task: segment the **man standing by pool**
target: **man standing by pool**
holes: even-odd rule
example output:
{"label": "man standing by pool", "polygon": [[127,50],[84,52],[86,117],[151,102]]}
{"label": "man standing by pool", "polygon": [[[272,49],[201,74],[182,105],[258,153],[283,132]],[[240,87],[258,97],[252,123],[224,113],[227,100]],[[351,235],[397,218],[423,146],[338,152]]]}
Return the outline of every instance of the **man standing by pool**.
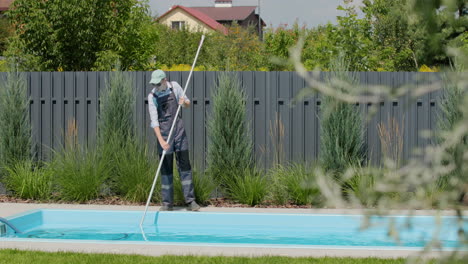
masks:
{"label": "man standing by pool", "polygon": [[[152,73],[150,84],[154,86],[148,97],[148,104],[151,121],[151,126],[154,130],[157,139],[159,155],[161,157],[163,149],[166,153],[161,169],[162,195],[163,204],[160,211],[169,211],[173,210],[173,198],[174,194],[173,185],[173,154],[175,153],[177,165],[179,173],[186,204],[188,205],[188,210],[197,211],[201,208],[195,201],[194,188],[188,148],[189,146],[182,119],[176,116],[178,105],[185,107],[190,107],[190,101],[184,94],[182,87],[176,82],[169,82],[166,77],[165,73],[161,70],[157,70]],[[167,140],[173,121],[177,120],[169,143]]]}

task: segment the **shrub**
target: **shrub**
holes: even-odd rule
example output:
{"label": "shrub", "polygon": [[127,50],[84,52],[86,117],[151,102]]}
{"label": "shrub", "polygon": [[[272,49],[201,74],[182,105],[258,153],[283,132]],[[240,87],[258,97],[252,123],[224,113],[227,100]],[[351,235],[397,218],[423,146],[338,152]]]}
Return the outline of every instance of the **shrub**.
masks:
{"label": "shrub", "polygon": [[424,64],[425,65],[423,65],[419,68],[419,72],[439,72],[439,71],[438,67],[434,66],[435,67],[430,67]]}
{"label": "shrub", "polygon": [[93,71],[111,71],[115,69],[116,65],[119,65],[119,62],[121,58],[116,52],[108,50],[104,50],[106,51],[101,51],[96,53],[97,56],[93,68],[90,69]]}
{"label": "shrub", "polygon": [[6,187],[13,192],[13,195],[23,199],[33,199],[46,200],[50,198],[52,193],[52,172],[46,167],[40,167],[28,160],[20,161],[6,167],[6,178],[5,176]]}
{"label": "shrub", "polygon": [[206,50],[210,51],[207,55],[211,57],[212,62],[210,66],[223,70],[250,71],[254,71],[266,67],[268,56],[265,52],[265,46],[259,39],[256,28],[252,27],[244,28],[236,23],[234,23],[226,28],[228,29],[228,35],[216,34],[209,38],[208,44],[212,46],[212,48]]}
{"label": "shrub", "polygon": [[229,176],[235,177],[242,174],[245,169],[251,168],[253,163],[252,146],[252,142],[248,130],[248,126],[246,120],[246,111],[245,104],[246,98],[245,93],[241,90],[241,86],[240,82],[236,76],[223,73],[218,77],[218,82],[213,91],[213,107],[211,115],[208,121],[208,134],[210,138],[207,157],[208,166],[208,170],[211,175],[223,185],[223,181]]}
{"label": "shrub", "polygon": [[[306,37],[308,32],[304,28],[300,29],[298,23],[294,23],[293,28],[290,29],[285,27],[282,25],[275,29],[270,29],[265,32],[264,37],[264,44],[266,53],[270,56],[274,58],[268,65],[268,66],[271,71],[286,70],[294,70],[291,64],[287,62],[289,58],[289,50],[293,45],[297,44],[299,37]],[[275,61],[279,63],[273,62]]]}
{"label": "shrub", "polygon": [[6,72],[8,71],[7,62],[6,60],[0,60],[0,72]]}
{"label": "shrub", "polygon": [[[186,64],[178,64],[174,65],[170,66],[172,67],[165,66],[167,65],[162,65],[162,67],[160,67],[161,70],[166,71],[190,71],[192,67],[192,65]],[[206,71],[207,69],[203,66],[196,66],[194,69],[194,71]]]}
{"label": "shrub", "polygon": [[[155,26],[158,32],[159,39],[153,44],[158,47],[155,51],[156,63],[160,65],[164,65],[167,71],[167,67],[172,68],[173,65],[178,65],[182,64],[191,65],[194,59],[194,55],[197,50],[202,34],[201,32],[191,32],[186,28],[179,30],[173,30],[166,26],[158,23]],[[210,44],[209,37],[206,40],[200,53],[198,65],[207,65],[206,60],[210,57],[212,53],[208,52]],[[171,39],[171,45],[167,45],[167,39]]]}

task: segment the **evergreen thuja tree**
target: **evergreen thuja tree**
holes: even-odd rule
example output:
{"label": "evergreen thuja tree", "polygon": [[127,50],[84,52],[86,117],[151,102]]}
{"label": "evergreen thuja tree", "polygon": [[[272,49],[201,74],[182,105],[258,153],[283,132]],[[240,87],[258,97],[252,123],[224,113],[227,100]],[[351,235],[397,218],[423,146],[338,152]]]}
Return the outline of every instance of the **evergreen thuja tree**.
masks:
{"label": "evergreen thuja tree", "polygon": [[[356,105],[340,101],[330,96],[324,96],[322,106],[322,114],[320,122],[321,126],[320,143],[320,160],[324,169],[333,173],[338,176],[349,166],[353,166],[360,165],[364,159],[364,141],[361,114]],[[344,58],[340,56],[332,65],[332,71],[329,76],[328,83],[337,90],[346,91],[357,85],[359,81],[353,73],[348,72],[349,67]]]}
{"label": "evergreen thuja tree", "polygon": [[119,71],[110,73],[109,79],[105,88],[101,93],[100,99],[101,101],[98,128],[98,137],[100,145],[115,144],[114,140],[118,140],[118,146],[120,146],[130,139],[134,139],[135,129],[134,121],[135,113],[136,96],[133,85],[133,80],[129,74]]}
{"label": "evergreen thuja tree", "polygon": [[212,112],[208,121],[208,125],[209,143],[207,159],[209,173],[224,186],[229,180],[242,175],[245,170],[253,166],[252,143],[248,130],[248,126],[246,120],[246,97],[244,92],[242,91],[240,82],[236,76],[231,74],[222,73],[219,77],[212,95],[213,105]]}
{"label": "evergreen thuja tree", "polygon": [[27,96],[27,84],[24,76],[18,72],[9,72],[3,80],[0,75],[0,167],[11,165],[16,162],[30,160],[31,158],[31,127],[29,121],[29,100]]}
{"label": "evergreen thuja tree", "polygon": [[[464,115],[462,108],[463,100],[466,93],[458,84],[458,81],[456,73],[452,73],[449,77],[446,73],[442,76],[443,82],[442,96],[440,104],[440,109],[437,126],[442,133],[446,133],[455,129],[463,119]],[[452,177],[456,177],[460,178],[465,176],[463,174],[464,160],[463,154],[468,148],[468,135],[464,134],[461,138],[459,144],[447,150],[446,162],[451,162],[454,167],[450,174],[440,178],[439,183],[441,187],[445,187],[448,183],[448,180]],[[445,138],[439,137],[439,143],[443,143]]]}

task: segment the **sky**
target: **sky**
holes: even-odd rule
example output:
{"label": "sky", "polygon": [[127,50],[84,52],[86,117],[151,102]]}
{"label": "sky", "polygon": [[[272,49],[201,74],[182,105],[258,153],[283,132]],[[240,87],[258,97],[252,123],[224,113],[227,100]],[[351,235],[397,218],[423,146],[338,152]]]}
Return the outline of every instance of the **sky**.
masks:
{"label": "sky", "polygon": [[[268,27],[277,27],[286,24],[290,26],[297,21],[300,26],[306,25],[308,27],[313,27],[321,24],[325,24],[329,22],[336,23],[336,15],[344,15],[344,11],[338,11],[336,7],[344,2],[341,0],[233,0],[233,6],[257,6],[260,1],[260,15],[264,20]],[[172,5],[196,6],[214,6],[215,0],[149,0],[149,4],[154,15],[161,15],[169,10]]]}

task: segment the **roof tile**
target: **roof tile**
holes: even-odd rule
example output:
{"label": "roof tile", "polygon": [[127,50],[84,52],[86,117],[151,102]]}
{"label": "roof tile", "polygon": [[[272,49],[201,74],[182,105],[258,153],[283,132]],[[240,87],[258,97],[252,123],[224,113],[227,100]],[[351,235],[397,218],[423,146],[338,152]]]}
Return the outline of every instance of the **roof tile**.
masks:
{"label": "roof tile", "polygon": [[255,11],[256,7],[254,6],[235,6],[233,7],[190,7],[193,9],[200,11],[217,21],[235,21],[233,20],[240,21],[245,20],[249,16]]}
{"label": "roof tile", "polygon": [[10,5],[12,4],[13,0],[0,0],[0,11],[3,11],[8,10]]}

